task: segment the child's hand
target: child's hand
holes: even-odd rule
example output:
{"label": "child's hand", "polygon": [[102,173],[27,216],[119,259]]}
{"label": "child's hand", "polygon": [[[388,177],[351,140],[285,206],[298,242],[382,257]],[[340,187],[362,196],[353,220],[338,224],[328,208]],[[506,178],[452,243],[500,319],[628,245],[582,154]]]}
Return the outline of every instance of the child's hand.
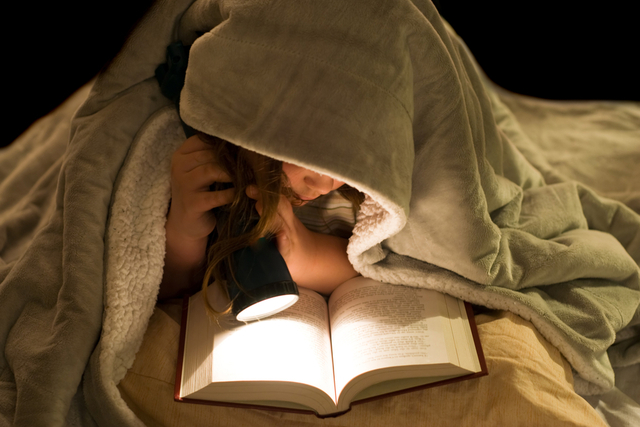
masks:
{"label": "child's hand", "polygon": [[216,220],[211,209],[230,203],[233,199],[235,192],[233,188],[220,191],[210,191],[210,186],[216,182],[230,182],[230,178],[215,162],[214,153],[210,146],[194,135],[187,139],[173,155],[171,165],[171,203],[166,226],[175,236],[186,240],[197,241],[205,240],[214,229],[216,224]]}
{"label": "child's hand", "polygon": [[[309,235],[311,233],[294,214],[292,206],[288,199],[283,195],[281,195],[278,207],[278,222],[276,226],[278,231],[275,234],[276,246],[287,264],[289,270],[295,282],[298,275],[306,269],[307,271],[313,262],[315,249],[314,242]],[[255,208],[260,215],[262,215],[262,203],[259,197],[259,193],[255,186],[249,186],[246,191],[247,196],[256,200]]]}
{"label": "child's hand", "polygon": [[[347,258],[346,250],[347,241],[338,237],[313,232],[307,229],[295,215],[291,204],[286,197],[282,194],[278,207],[278,214],[279,222],[275,236],[277,247],[285,261],[293,280],[300,286],[306,287],[328,296],[339,284],[357,275]],[[262,207],[258,190],[253,186],[249,186],[246,192],[247,196],[256,200],[256,209],[261,215]]]}
{"label": "child's hand", "polygon": [[229,178],[216,163],[214,153],[210,146],[194,135],[185,141],[173,155],[171,165],[171,204],[166,224],[166,247],[164,273],[158,297],[160,299],[176,297],[185,292],[192,292],[195,286],[202,282],[202,270],[206,260],[206,252],[208,236],[215,228],[216,220],[210,209],[232,202],[235,192],[233,188],[221,191],[210,191],[210,185],[216,182],[230,182]]}

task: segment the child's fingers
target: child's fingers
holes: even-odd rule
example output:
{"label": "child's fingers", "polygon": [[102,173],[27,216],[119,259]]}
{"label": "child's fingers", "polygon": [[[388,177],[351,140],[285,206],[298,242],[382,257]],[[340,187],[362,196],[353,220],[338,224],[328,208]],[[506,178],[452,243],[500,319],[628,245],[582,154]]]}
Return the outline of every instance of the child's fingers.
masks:
{"label": "child's fingers", "polygon": [[199,192],[192,195],[188,203],[193,212],[206,212],[218,207],[231,203],[235,195],[235,188],[230,188],[225,190],[215,191]]}
{"label": "child's fingers", "polygon": [[206,149],[193,152],[187,154],[183,154],[179,157],[177,162],[177,166],[182,173],[188,173],[199,167],[209,164],[214,164],[216,160],[216,156],[211,149]]}
{"label": "child's fingers", "polygon": [[248,185],[245,190],[245,194],[250,198],[254,200],[256,200],[255,207],[256,210],[261,217],[262,213],[262,202],[261,200],[259,191],[255,185]]}
{"label": "child's fingers", "polygon": [[259,200],[260,195],[259,191],[255,185],[248,185],[246,188],[245,193],[248,197],[255,200]]}
{"label": "child's fingers", "polygon": [[[282,194],[279,199],[278,210],[278,215],[275,226],[274,235],[277,247],[286,262],[293,252],[295,245],[298,240],[297,231],[299,227],[299,219],[295,216],[291,202]],[[263,210],[263,206],[257,186],[251,185],[246,188],[246,195],[256,201],[255,208],[259,215],[262,215]]]}
{"label": "child's fingers", "polygon": [[250,198],[254,200],[256,200],[255,206],[254,206],[257,212],[260,216],[262,216],[263,210],[263,205],[259,190],[258,191],[257,186],[253,185],[248,185],[245,191],[245,194]]}
{"label": "child's fingers", "polygon": [[[295,226],[294,221],[298,220],[294,215],[292,206],[289,200],[283,195],[281,195],[279,200],[277,213],[278,217],[275,226],[275,233],[278,239],[283,238],[289,238],[290,235]],[[256,199],[255,208],[259,215],[262,215],[263,209],[263,204],[258,192],[254,186],[249,186],[246,191],[247,196],[255,200]]]}
{"label": "child's fingers", "polygon": [[235,196],[235,188],[231,188],[223,190],[215,191],[210,191],[205,193],[205,199],[207,203],[208,210],[221,206],[226,205],[232,203]]}
{"label": "child's fingers", "polygon": [[205,150],[211,150],[211,145],[205,142],[196,135],[194,135],[185,140],[182,144],[177,151],[182,154],[188,154],[196,151]]}
{"label": "child's fingers", "polygon": [[197,136],[192,136],[185,141],[175,152],[172,159],[172,166],[178,173],[187,173],[202,165],[213,163],[216,161],[215,153],[212,147],[198,138]]}
{"label": "child's fingers", "polygon": [[231,177],[227,174],[218,166],[212,163],[208,163],[202,165],[183,175],[177,178],[184,184],[185,188],[202,191],[207,191],[211,185],[217,182],[232,182]]}
{"label": "child's fingers", "polygon": [[[278,206],[278,214],[281,219],[286,222],[290,223],[294,220],[295,216],[293,212],[293,208],[289,200],[283,195],[281,195]],[[246,195],[250,198],[256,200],[256,209],[261,216],[262,214],[262,203],[259,191],[255,185],[248,185],[245,191]]]}

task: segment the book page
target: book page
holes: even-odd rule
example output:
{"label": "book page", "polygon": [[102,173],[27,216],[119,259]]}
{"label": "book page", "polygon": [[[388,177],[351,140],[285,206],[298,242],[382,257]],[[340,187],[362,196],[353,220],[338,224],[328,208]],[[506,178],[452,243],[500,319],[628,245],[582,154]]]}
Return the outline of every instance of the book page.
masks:
{"label": "book page", "polygon": [[217,382],[260,381],[298,382],[311,385],[322,390],[335,402],[335,390],[333,380],[332,357],[326,304],[323,297],[312,291],[299,287],[300,298],[296,304],[284,311],[266,319],[247,323],[238,322],[231,315],[220,319],[220,325],[216,327],[214,339],[212,381]]}
{"label": "book page", "polygon": [[358,277],[347,282],[335,291],[329,300],[329,310],[331,321],[334,368],[336,391],[338,395],[349,381],[359,374],[384,367],[446,363],[451,362],[448,349],[452,345],[444,340],[443,329],[449,326],[443,322],[443,317],[446,313],[446,305],[443,295],[434,291],[384,284],[374,280]]}
{"label": "book page", "polygon": [[186,396],[198,390],[210,382],[211,376],[213,343],[212,326],[211,320],[206,313],[201,292],[190,298],[187,314],[186,325],[183,325],[185,337],[181,380],[180,395],[182,397]]}
{"label": "book page", "polygon": [[446,295],[447,304],[450,318],[454,344],[459,361],[459,365],[464,368],[479,373],[482,369],[475,346],[473,335],[469,325],[465,304],[463,301]]}

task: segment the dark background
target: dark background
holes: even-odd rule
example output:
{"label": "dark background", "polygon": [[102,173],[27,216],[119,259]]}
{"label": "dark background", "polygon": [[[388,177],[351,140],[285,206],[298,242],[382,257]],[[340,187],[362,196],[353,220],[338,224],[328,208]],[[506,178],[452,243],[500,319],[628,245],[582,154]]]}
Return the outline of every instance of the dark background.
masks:
{"label": "dark background", "polygon": [[[506,0],[487,1],[477,0],[437,0],[436,6],[467,44],[484,70],[493,81],[514,92],[547,99],[579,99],[640,100],[639,68],[637,64],[640,38],[631,8],[634,2],[611,1],[598,3],[561,0],[550,1]],[[111,0],[107,2],[92,2],[72,0],[64,2],[14,2],[12,11],[5,10],[5,22],[2,28],[2,84],[9,115],[0,145],[9,144],[35,120],[51,111],[76,89],[96,75],[120,49],[128,34],[151,4],[152,0]]]}
{"label": "dark background", "polygon": [[485,72],[494,82],[514,92],[550,99],[600,99],[640,101],[640,30],[637,13],[632,11],[632,2],[615,0],[596,2],[565,0],[501,0],[491,1],[475,0],[438,0],[439,10],[464,40]]}

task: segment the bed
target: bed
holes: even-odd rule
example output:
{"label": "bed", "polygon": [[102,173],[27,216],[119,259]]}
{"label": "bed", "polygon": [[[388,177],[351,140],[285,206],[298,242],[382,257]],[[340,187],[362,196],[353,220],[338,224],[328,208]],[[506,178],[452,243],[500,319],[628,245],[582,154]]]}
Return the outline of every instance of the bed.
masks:
{"label": "bed", "polygon": [[[539,210],[546,199],[528,198],[530,212],[551,223],[576,209],[567,200],[589,207],[587,225],[570,226],[552,238],[567,238],[595,228],[601,252],[580,262],[552,257],[543,265],[557,265],[546,276],[552,282],[510,289],[479,279],[460,246],[453,252],[434,235],[431,244],[442,249],[443,256],[417,252],[403,236],[408,223],[417,235],[428,232],[413,215],[424,210],[415,200],[420,188],[410,173],[393,178],[413,181],[413,200],[404,187],[388,190],[383,184],[362,180],[354,183],[373,194],[349,250],[350,259],[362,273],[392,283],[429,287],[467,300],[478,307],[477,322],[489,372],[486,377],[355,405],[347,415],[323,420],[307,415],[172,402],[181,304],[177,300],[155,305],[164,254],[164,219],[169,201],[169,167],[171,154],[184,138],[175,108],[160,93],[152,71],[165,60],[165,47],[178,37],[189,44],[216,22],[253,3],[176,0],[157,2],[108,69],[0,152],[0,309],[3,349],[0,396],[0,425],[132,425],[296,425],[522,425],[631,426],[640,424],[640,316],[638,310],[638,264],[640,249],[640,104],[629,102],[577,102],[547,101],[514,94],[495,86],[484,75],[462,42],[429,2],[390,1],[400,15],[415,19],[408,28],[429,28],[427,39],[439,63],[451,72],[435,80],[443,88],[462,87],[469,91],[450,116],[423,116],[438,119],[453,141],[465,132],[465,123],[476,135],[507,141],[500,160],[484,156],[493,169],[487,179],[498,176],[495,193],[506,199],[509,188],[539,188],[541,197],[548,188],[572,189],[579,197],[571,200],[571,193],[554,192],[564,209]],[[543,311],[531,297],[562,283],[574,293],[588,287],[595,298],[574,300],[573,311]],[[206,126],[214,111],[198,117],[199,87],[186,88],[184,118]],[[504,231],[510,204],[505,202],[480,217]],[[448,150],[470,148],[453,144],[442,147],[442,159],[454,159],[453,167],[476,168],[472,177],[483,176],[478,164],[463,163]],[[561,281],[561,269],[589,270],[588,277]],[[438,93],[436,107],[446,106],[453,89]],[[573,317],[563,322],[553,320],[550,315],[570,312]],[[498,171],[495,162],[527,168]],[[464,216],[447,218],[444,227],[455,226]],[[327,2],[326,11],[339,6],[338,2]],[[384,244],[370,240],[376,233]],[[574,246],[589,244],[575,239]],[[444,195],[455,194],[453,186]]]}

